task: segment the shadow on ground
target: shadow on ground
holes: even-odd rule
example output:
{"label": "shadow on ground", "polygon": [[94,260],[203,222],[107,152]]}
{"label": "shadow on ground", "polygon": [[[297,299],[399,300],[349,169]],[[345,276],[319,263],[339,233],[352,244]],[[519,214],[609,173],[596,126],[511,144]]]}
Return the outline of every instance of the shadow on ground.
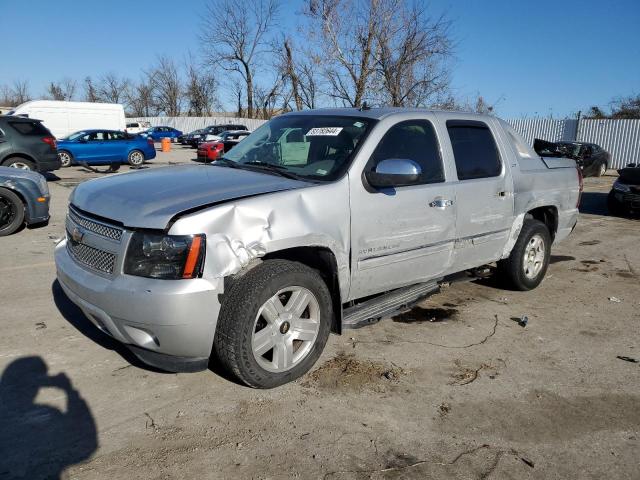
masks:
{"label": "shadow on ground", "polygon": [[[85,461],[95,452],[98,446],[96,425],[89,407],[66,374],[48,375],[48,365],[40,356],[29,356],[15,360],[7,366],[0,378],[0,460],[0,478],[49,479],[53,480],[60,479],[63,470],[69,466]],[[63,392],[66,398],[66,411],[47,405],[35,402],[39,390],[48,388],[58,389]]]}

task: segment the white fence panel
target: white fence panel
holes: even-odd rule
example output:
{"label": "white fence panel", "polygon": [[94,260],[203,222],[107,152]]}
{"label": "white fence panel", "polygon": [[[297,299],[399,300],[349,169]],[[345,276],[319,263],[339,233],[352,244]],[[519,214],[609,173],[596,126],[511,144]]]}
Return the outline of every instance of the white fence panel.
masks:
{"label": "white fence panel", "polygon": [[230,117],[223,116],[203,117],[164,117],[144,117],[128,118],[126,122],[141,121],[147,121],[153,126],[169,126],[186,133],[213,125],[231,123],[245,125],[251,132],[266,122],[264,120]]}

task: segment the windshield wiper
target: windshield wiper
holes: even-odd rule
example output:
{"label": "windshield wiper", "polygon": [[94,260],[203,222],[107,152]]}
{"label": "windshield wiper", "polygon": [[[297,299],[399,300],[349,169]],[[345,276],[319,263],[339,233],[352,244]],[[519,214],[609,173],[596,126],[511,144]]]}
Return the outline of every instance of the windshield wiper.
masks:
{"label": "windshield wiper", "polygon": [[239,164],[235,162],[223,157],[218,158],[209,164],[215,166],[227,166],[233,168],[242,168]]}
{"label": "windshield wiper", "polygon": [[259,169],[266,170],[275,173],[284,177],[292,179],[299,180],[304,179],[298,175],[287,170],[287,168],[283,166],[261,161],[252,161],[246,163],[240,164],[244,166],[255,167]]}

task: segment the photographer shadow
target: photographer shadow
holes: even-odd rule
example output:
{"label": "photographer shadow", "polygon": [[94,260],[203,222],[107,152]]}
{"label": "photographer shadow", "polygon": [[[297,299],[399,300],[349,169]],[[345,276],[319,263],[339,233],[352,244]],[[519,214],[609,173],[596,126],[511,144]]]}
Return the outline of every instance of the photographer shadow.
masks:
{"label": "photographer shadow", "polygon": [[[40,356],[30,356],[16,359],[6,367],[0,378],[0,458],[0,478],[51,479],[59,479],[66,467],[88,460],[98,447],[96,425],[87,403],[73,387],[69,377],[63,373],[53,376],[49,375],[47,365]],[[35,402],[37,396],[41,388],[55,388],[64,392],[66,399],[66,411],[47,405]]]}

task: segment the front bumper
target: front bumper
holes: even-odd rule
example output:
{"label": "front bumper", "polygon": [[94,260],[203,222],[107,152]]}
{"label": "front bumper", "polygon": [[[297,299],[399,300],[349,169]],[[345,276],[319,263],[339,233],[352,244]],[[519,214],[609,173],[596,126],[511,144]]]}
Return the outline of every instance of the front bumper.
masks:
{"label": "front bumper", "polygon": [[69,299],[79,307],[93,324],[107,334],[126,345],[146,363],[170,371],[193,371],[206,368],[211,351],[220,307],[217,295],[222,293],[223,280],[194,279],[190,280],[159,280],[120,274],[108,279],[77,264],[70,255],[63,239],[54,250],[58,281]]}
{"label": "front bumper", "polygon": [[28,203],[27,208],[28,215],[27,216],[27,224],[30,225],[41,224],[46,222],[50,219],[49,210],[50,200],[50,196],[51,195],[47,194],[41,197],[45,198],[45,202],[32,201]]}
{"label": "front bumper", "polygon": [[630,192],[624,192],[614,189],[612,190],[615,200],[617,201],[626,208],[633,211],[640,211],[640,193]]}

